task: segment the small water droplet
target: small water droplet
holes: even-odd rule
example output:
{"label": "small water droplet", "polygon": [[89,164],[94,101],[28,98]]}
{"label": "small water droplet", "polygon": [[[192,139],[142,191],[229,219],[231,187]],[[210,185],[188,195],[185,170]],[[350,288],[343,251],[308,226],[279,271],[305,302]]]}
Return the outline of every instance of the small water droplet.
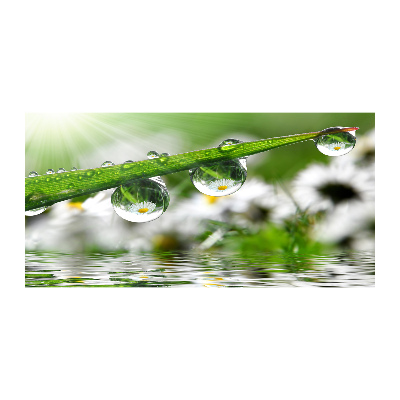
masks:
{"label": "small water droplet", "polygon": [[48,174],[53,174],[56,172],[52,169],[47,169],[49,170],[45,173]]}
{"label": "small water droplet", "polygon": [[63,168],[59,168],[57,172],[58,173],[62,173],[67,171]]}
{"label": "small water droplet", "polygon": [[115,164],[113,162],[109,161],[105,161],[101,166],[101,167],[105,167],[114,166]]}
{"label": "small water droplet", "polygon": [[[245,143],[242,141],[237,139],[229,138],[224,140],[219,144],[219,146],[220,150],[225,152],[226,151],[232,150],[232,146],[231,148],[230,146],[241,143]],[[246,156],[242,158],[247,160],[248,156]]]}
{"label": "small water droplet", "polygon": [[[322,154],[330,156],[339,156],[344,155],[350,152],[354,147],[356,143],[356,136],[355,131],[339,132],[325,135],[313,140],[317,148]],[[332,127],[324,130],[321,132],[328,132],[344,128],[342,127]]]}
{"label": "small water droplet", "polygon": [[135,161],[131,160],[128,160],[124,162],[125,164],[128,163],[132,163]]}
{"label": "small water droplet", "polygon": [[163,180],[159,177],[148,179],[140,179],[133,181],[129,184],[118,187],[113,193],[111,197],[111,202],[116,213],[121,217],[132,222],[146,222],[151,221],[159,217],[168,208],[170,197],[164,182],[160,183],[159,180]]}
{"label": "small water droplet", "polygon": [[150,151],[147,153],[147,157],[150,159],[159,158],[159,156],[160,156],[158,152],[154,151]]}
{"label": "small water droplet", "polygon": [[218,147],[228,146],[231,145],[241,143],[243,143],[244,142],[237,139],[228,138],[230,139],[226,139],[220,143]]}
{"label": "small water droplet", "polygon": [[25,215],[28,216],[34,216],[42,213],[49,207],[40,207],[31,210],[25,211]]}
{"label": "small water droplet", "polygon": [[246,159],[236,159],[234,160],[229,160],[208,166],[196,168],[189,172],[190,178],[195,187],[201,192],[207,195],[219,197],[220,196],[230,195],[238,190],[242,186],[246,179],[247,176]]}
{"label": "small water droplet", "polygon": [[75,167],[72,167],[71,169],[71,173],[72,172],[79,170]]}
{"label": "small water droplet", "polygon": [[160,157],[166,157],[171,155],[168,153],[162,153],[161,152]]}
{"label": "small water droplet", "polygon": [[36,177],[40,175],[35,171],[31,171],[28,176],[29,177]]}

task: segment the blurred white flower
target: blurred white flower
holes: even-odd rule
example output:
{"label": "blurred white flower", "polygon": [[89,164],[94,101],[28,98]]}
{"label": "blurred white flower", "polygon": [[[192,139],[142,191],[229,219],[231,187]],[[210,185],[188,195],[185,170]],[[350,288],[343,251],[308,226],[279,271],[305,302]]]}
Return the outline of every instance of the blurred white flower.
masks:
{"label": "blurred white flower", "polygon": [[123,224],[120,223],[121,218],[116,216],[111,205],[110,198],[112,190],[100,192],[93,197],[89,198],[83,202],[77,202],[73,200],[56,203],[51,208],[49,213],[36,221],[30,221],[26,229],[26,248],[29,250],[52,250],[68,252],[82,251],[89,247],[97,247],[109,250],[113,250],[119,247],[120,238],[124,231]]}
{"label": "blurred white flower", "polygon": [[350,160],[352,160],[356,163],[362,165],[374,163],[375,157],[375,129],[372,129],[365,134],[357,137],[356,145],[352,151],[345,156]]}
{"label": "blurred white flower", "polygon": [[333,211],[326,214],[323,220],[316,224],[313,234],[315,240],[327,243],[339,243],[347,240],[349,246],[357,250],[370,250],[374,248],[374,235],[373,228],[375,217],[375,209],[374,202],[368,202],[360,206],[360,203],[347,203],[339,204]]}
{"label": "blurred white flower", "polygon": [[374,199],[374,171],[373,167],[367,168],[359,168],[345,156],[334,160],[329,165],[317,164],[313,164],[299,173],[292,183],[293,188],[292,193],[295,200],[301,209],[313,213],[320,211],[324,211],[331,210],[341,203],[356,203],[361,205]]}
{"label": "blurred white flower", "polygon": [[83,202],[69,201],[57,203],[51,207],[49,213],[42,218],[29,221],[26,230],[26,249],[31,250],[52,250],[68,252],[79,252],[91,247],[107,250],[125,249],[135,251],[149,251],[155,248],[191,248],[193,238],[205,231],[210,220],[246,226],[267,220],[279,222],[295,211],[294,203],[282,192],[258,179],[250,179],[239,191],[229,196],[215,197],[196,192],[189,198],[172,201],[168,209],[157,220],[146,223],[133,223],[123,220],[114,212],[110,199],[113,189],[101,192]]}

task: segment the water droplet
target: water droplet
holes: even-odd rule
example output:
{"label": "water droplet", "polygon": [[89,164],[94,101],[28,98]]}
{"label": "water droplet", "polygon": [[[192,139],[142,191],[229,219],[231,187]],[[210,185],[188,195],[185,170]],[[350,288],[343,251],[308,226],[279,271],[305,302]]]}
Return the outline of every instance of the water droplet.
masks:
{"label": "water droplet", "polygon": [[159,217],[168,208],[170,197],[165,184],[160,177],[155,177],[148,179],[139,179],[118,187],[111,196],[111,201],[115,212],[121,217],[132,222],[146,222],[151,221]]}
{"label": "water droplet", "polygon": [[[330,134],[325,135],[313,140],[317,148],[322,154],[330,156],[339,156],[344,155],[350,152],[354,147],[356,143],[356,139],[355,130],[354,131],[338,132]],[[335,130],[344,128],[342,127],[331,127],[333,128],[328,128],[322,131],[323,132]]]}
{"label": "water droplet", "polygon": [[159,158],[159,156],[160,156],[158,152],[154,151],[150,151],[147,153],[147,157],[150,159]]}
{"label": "water droplet", "polygon": [[234,160],[229,160],[208,166],[196,168],[189,172],[191,181],[198,190],[204,194],[217,197],[222,196],[229,195],[235,192],[242,186],[246,179],[247,176],[246,159],[236,159]]}
{"label": "water droplet", "polygon": [[67,171],[63,168],[59,168],[57,172],[58,173],[62,173]]}
{"label": "water droplet", "polygon": [[243,143],[244,142],[237,139],[233,139],[229,138],[230,139],[226,139],[220,143],[218,147],[228,146],[231,145],[241,143]]}
{"label": "water droplet", "polygon": [[169,156],[171,155],[168,153],[162,153],[161,152],[160,157],[164,157]]}
{"label": "water droplet", "polygon": [[53,174],[56,172],[52,169],[47,169],[49,170],[45,173],[48,174]]}
{"label": "water droplet", "polygon": [[105,167],[114,166],[115,164],[113,162],[109,161],[105,161],[101,166],[101,167]]}
{"label": "water droplet", "polygon": [[31,171],[28,176],[29,177],[36,177],[40,175],[35,171]]}
{"label": "water droplet", "polygon": [[34,216],[42,213],[48,208],[46,207],[39,207],[41,208],[36,208],[31,210],[25,211],[25,215],[28,216]]}
{"label": "water droplet", "polygon": [[132,163],[135,161],[131,160],[128,160],[124,162],[125,164],[128,163]]}
{"label": "water droplet", "polygon": [[[224,140],[219,144],[218,148],[219,147],[221,151],[228,151],[232,149],[230,146],[233,145],[241,143],[245,143],[242,141],[237,139],[229,138]],[[246,159],[249,157],[247,156],[244,157],[240,159]]]}
{"label": "water droplet", "polygon": [[72,167],[71,169],[71,173],[72,172],[79,170],[75,167]]}

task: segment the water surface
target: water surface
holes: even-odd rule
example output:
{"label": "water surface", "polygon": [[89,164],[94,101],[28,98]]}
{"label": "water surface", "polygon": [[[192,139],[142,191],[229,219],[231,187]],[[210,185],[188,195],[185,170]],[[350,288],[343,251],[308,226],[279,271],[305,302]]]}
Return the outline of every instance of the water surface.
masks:
{"label": "water surface", "polygon": [[187,252],[155,253],[115,253],[70,254],[28,251],[26,255],[25,283],[27,287],[59,286],[68,287],[74,286],[115,287],[202,287],[213,288],[236,287],[297,287],[302,286],[333,287],[375,286],[375,258],[373,252],[349,252],[326,255],[274,254],[275,253],[249,255]]}

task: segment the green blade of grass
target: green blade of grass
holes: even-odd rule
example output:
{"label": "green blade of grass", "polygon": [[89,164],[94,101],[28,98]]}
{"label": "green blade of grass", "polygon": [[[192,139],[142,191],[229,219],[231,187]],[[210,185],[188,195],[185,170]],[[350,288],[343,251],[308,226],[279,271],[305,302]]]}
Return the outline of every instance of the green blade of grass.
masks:
{"label": "green blade of grass", "polygon": [[160,176],[211,164],[220,161],[248,156],[283,146],[316,138],[325,134],[320,131],[318,132],[306,133],[242,143],[226,146],[195,151],[169,156],[106,167],[82,170],[31,177],[25,179],[25,211],[41,207],[50,206],[55,203],[72,198],[116,187],[136,179]]}

